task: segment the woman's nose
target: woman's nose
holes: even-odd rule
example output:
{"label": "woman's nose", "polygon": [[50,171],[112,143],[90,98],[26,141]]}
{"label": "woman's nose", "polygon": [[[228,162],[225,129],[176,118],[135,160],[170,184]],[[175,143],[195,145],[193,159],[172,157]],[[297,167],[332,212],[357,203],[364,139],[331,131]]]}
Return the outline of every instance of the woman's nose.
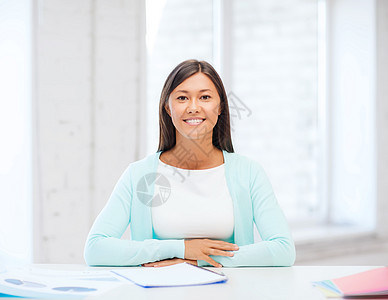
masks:
{"label": "woman's nose", "polygon": [[191,99],[188,103],[187,112],[190,113],[199,112],[200,110],[200,105],[199,107],[198,103],[196,99]]}

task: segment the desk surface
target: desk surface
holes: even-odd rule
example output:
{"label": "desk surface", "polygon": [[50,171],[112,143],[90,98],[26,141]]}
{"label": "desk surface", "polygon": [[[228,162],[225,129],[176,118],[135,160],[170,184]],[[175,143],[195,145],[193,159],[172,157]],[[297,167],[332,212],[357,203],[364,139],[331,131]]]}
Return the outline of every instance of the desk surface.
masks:
{"label": "desk surface", "polygon": [[[376,267],[368,266],[292,266],[294,267],[276,268],[222,268],[222,271],[228,276],[229,280],[224,284],[219,284],[190,287],[158,288],[147,289],[131,284],[121,286],[102,295],[97,297],[88,297],[91,299],[152,299],[164,300],[183,299],[187,300],[220,299],[224,300],[231,299],[309,299],[326,299],[322,293],[311,285],[311,281],[317,281],[344,276],[370,269]],[[92,270],[94,269],[101,270],[105,268],[93,268],[82,265],[43,265],[35,265],[40,268],[44,268],[60,270]]]}

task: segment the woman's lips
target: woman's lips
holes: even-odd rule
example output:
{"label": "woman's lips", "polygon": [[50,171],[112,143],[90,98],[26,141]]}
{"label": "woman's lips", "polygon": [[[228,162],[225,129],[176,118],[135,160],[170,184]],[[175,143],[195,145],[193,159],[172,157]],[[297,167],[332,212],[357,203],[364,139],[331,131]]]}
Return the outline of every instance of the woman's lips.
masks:
{"label": "woman's lips", "polygon": [[184,122],[192,126],[195,126],[200,124],[206,119],[198,118],[192,118],[188,119],[185,119]]}

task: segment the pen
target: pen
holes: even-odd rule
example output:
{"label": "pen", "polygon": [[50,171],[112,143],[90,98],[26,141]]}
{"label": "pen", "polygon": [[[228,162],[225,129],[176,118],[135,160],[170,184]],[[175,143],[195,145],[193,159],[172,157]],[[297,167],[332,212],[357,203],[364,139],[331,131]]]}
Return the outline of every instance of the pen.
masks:
{"label": "pen", "polygon": [[211,272],[221,276],[226,276],[224,273],[220,271],[221,272],[218,272],[204,268],[204,267],[197,266],[192,264],[186,263],[188,264],[194,267],[195,267]]}

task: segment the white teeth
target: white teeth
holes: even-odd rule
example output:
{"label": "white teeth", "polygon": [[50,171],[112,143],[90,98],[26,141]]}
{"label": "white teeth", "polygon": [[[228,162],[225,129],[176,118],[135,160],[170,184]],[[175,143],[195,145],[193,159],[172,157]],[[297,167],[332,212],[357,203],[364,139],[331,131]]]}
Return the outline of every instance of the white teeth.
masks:
{"label": "white teeth", "polygon": [[189,124],[195,125],[199,124],[203,122],[203,119],[189,119],[184,121]]}

